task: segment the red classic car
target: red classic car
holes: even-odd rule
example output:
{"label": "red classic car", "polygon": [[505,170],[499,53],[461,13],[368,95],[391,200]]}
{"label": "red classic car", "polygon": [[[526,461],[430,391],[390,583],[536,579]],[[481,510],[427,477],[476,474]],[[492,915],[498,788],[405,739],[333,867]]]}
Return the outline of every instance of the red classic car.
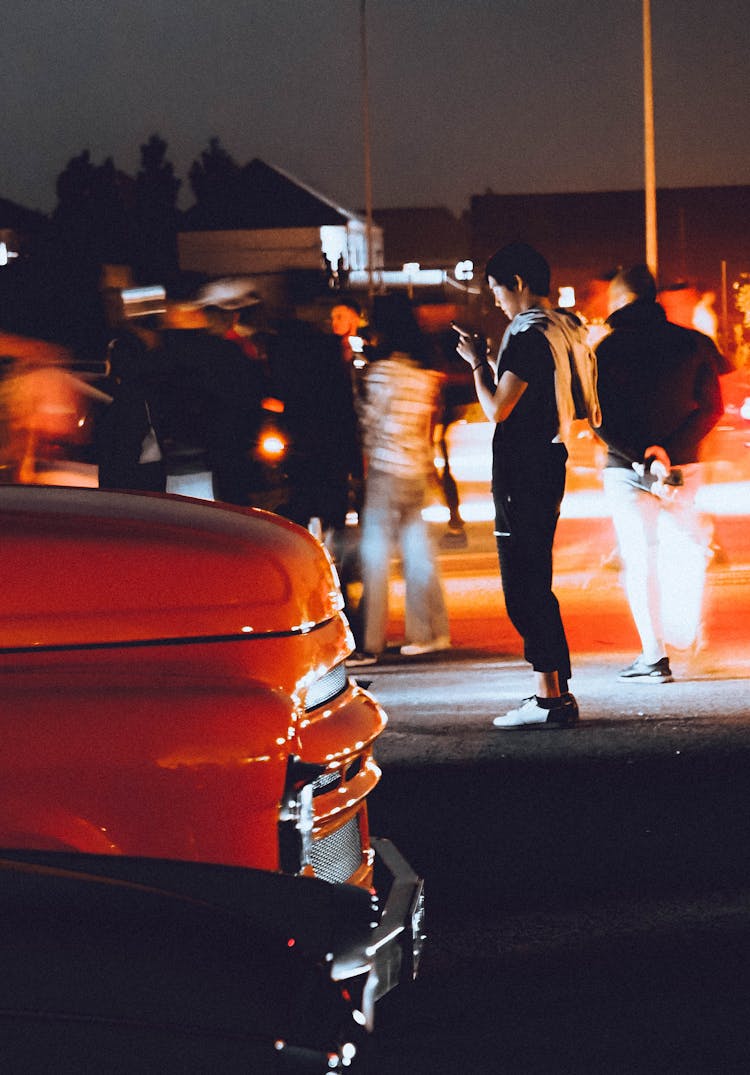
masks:
{"label": "red classic car", "polygon": [[347,675],[344,661],[354,647],[333,565],[324,547],[306,531],[270,513],[184,498],[53,487],[0,486],[0,850],[0,858],[25,868],[79,870],[153,885],[157,863],[161,863],[171,892],[186,863],[203,864],[203,875],[218,866],[254,876],[267,933],[304,938],[307,900],[312,889],[352,894],[352,918],[347,928],[340,900],[320,956],[333,980],[345,984],[363,1023],[372,1025],[374,1001],[400,980],[414,975],[421,945],[422,885],[391,843],[370,839],[366,801],[381,776],[372,749],[387,717],[375,699]]}

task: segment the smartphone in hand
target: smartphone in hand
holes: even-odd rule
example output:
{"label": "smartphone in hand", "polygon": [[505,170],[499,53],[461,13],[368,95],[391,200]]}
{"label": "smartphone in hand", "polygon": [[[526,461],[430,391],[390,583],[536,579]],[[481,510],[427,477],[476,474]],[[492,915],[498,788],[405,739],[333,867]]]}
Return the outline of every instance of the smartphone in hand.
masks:
{"label": "smartphone in hand", "polygon": [[487,356],[488,348],[488,342],[486,337],[482,334],[458,322],[453,321],[450,326],[458,333],[462,340],[470,340],[473,351],[478,359],[483,359]]}
{"label": "smartphone in hand", "polygon": [[471,337],[476,335],[473,330],[455,321],[451,321],[451,326],[459,335],[471,338]]}

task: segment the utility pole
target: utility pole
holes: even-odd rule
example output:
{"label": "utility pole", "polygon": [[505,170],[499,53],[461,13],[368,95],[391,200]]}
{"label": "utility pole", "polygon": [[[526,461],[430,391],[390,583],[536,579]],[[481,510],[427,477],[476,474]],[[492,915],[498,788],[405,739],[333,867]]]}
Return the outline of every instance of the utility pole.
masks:
{"label": "utility pole", "polygon": [[651,33],[650,0],[642,0],[643,40],[643,74],[644,130],[645,199],[646,245],[646,262],[656,280],[658,276],[655,161],[654,144],[654,122]]}
{"label": "utility pole", "polygon": [[366,223],[368,286],[368,295],[371,304],[374,294],[373,255],[373,217],[372,194],[371,145],[370,134],[369,97],[368,62],[366,15],[366,0],[360,0],[360,13],[362,92],[362,119],[363,133]]}
{"label": "utility pole", "polygon": [[721,307],[722,311],[720,340],[722,349],[725,354],[729,352],[730,340],[728,310],[727,269],[727,260],[721,260],[721,285],[722,289],[721,298]]}

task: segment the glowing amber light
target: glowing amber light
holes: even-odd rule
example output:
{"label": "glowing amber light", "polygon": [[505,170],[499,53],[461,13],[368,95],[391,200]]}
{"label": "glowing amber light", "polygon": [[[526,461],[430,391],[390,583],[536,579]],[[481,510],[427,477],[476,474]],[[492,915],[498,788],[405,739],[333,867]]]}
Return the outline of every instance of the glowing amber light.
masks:
{"label": "glowing amber light", "polygon": [[263,437],[260,443],[260,453],[267,458],[277,458],[284,454],[286,447],[286,443],[283,437],[277,433],[269,433]]}

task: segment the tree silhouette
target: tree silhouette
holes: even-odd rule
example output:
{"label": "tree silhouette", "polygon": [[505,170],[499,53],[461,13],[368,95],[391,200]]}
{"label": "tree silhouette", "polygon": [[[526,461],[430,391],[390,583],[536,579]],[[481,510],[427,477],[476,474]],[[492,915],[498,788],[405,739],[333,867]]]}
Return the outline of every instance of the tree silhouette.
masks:
{"label": "tree silhouette", "polygon": [[182,181],[175,177],[173,165],[166,160],[167,143],[155,132],[150,137],[147,143],[140,145],[141,165],[135,181],[136,206],[138,214],[142,219],[161,218],[174,214]]}
{"label": "tree silhouette", "polygon": [[111,157],[98,165],[92,162],[89,149],[85,149],[77,156],[72,158],[58,177],[56,187],[58,202],[52,216],[54,228],[54,246],[45,271],[53,281],[46,298],[55,305],[57,337],[81,352],[98,355],[106,331],[101,293],[102,266],[106,264],[131,264],[135,245],[133,225],[134,184],[132,179],[117,170]]}
{"label": "tree silhouette", "polygon": [[90,159],[90,152],[87,148],[77,157],[72,158],[58,177],[56,183],[56,191],[58,199],[58,204],[53,215],[57,220],[69,213],[84,211],[91,198],[94,182],[94,174],[96,170]]}
{"label": "tree silhouette", "polygon": [[212,137],[206,150],[202,151],[200,159],[193,162],[189,172],[189,179],[196,203],[190,213],[192,224],[207,227],[230,226],[234,207],[240,193],[241,169],[227,151],[222,146],[219,138]]}
{"label": "tree silhouette", "polygon": [[91,162],[88,148],[78,156],[71,159],[57,180],[56,187],[58,202],[52,217],[63,240],[71,244],[77,252],[79,258],[96,262],[128,263],[130,259],[132,238],[131,224],[132,180],[117,170],[110,156],[99,166]]}
{"label": "tree silhouette", "polygon": [[134,226],[135,236],[135,248],[133,252],[133,268],[136,278],[142,283],[166,283],[177,273],[177,235],[180,214],[177,208],[177,198],[182,182],[175,177],[173,164],[166,160],[167,142],[155,133],[140,147],[141,166],[135,180]]}

